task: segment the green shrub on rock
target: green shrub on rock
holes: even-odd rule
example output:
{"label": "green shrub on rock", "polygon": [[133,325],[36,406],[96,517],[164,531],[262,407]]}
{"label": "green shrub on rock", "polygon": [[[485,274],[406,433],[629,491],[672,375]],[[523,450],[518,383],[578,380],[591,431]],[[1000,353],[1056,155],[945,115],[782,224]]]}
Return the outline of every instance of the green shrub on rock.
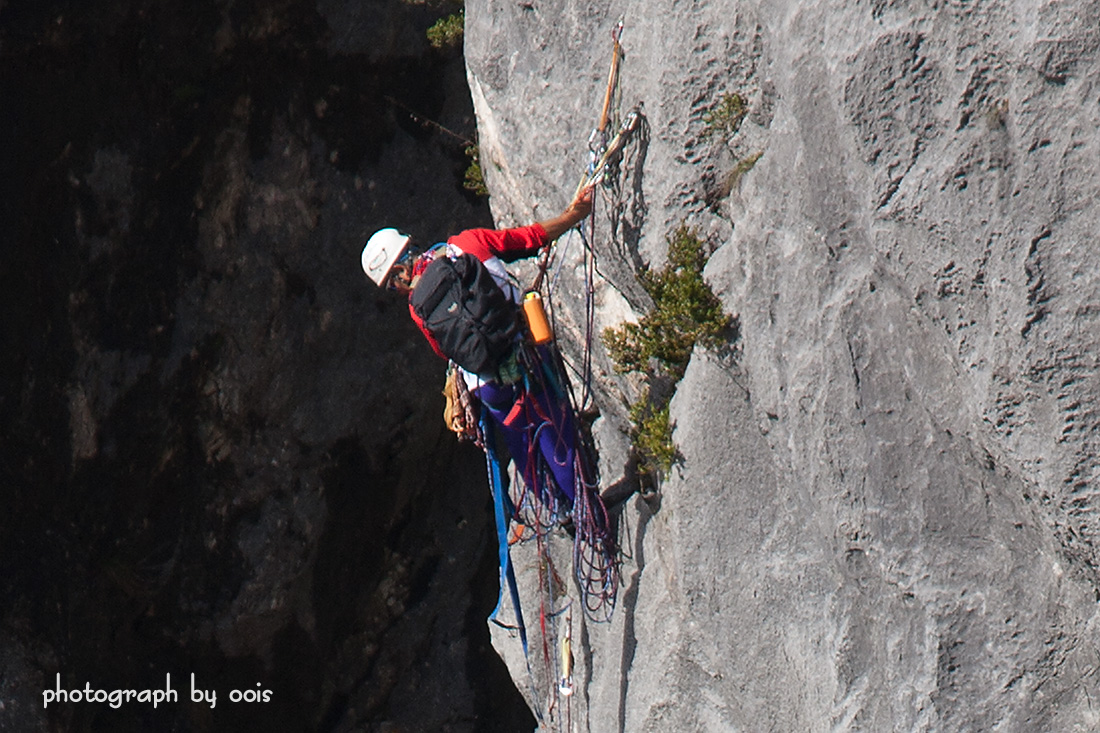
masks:
{"label": "green shrub on rock", "polygon": [[702,276],[708,255],[702,242],[694,231],[682,225],[668,240],[668,261],[658,272],[645,267],[639,274],[639,280],[654,302],[654,308],[636,324],[624,324],[621,328],[604,330],[603,339],[620,373],[653,371],[649,360],[655,360],[657,373],[680,380],[696,343],[711,346],[717,345],[732,325],[732,318],[723,312],[721,304]]}
{"label": "green shrub on rock", "polygon": [[436,49],[449,49],[460,43],[464,32],[464,12],[460,11],[439,19],[426,32],[429,43]]}
{"label": "green shrub on rock", "polygon": [[[654,301],[654,307],[635,324],[628,323],[618,328],[608,328],[601,334],[618,373],[636,372],[645,375],[648,381],[663,380],[677,382],[682,378],[696,343],[713,348],[725,340],[733,326],[733,318],[723,311],[721,303],[702,276],[709,254],[696,232],[682,225],[668,239],[668,260],[660,270],[643,269],[638,276],[643,287]],[[646,389],[642,397],[630,407],[631,436],[642,473],[665,476],[679,457],[672,439],[672,425],[669,414],[670,390],[664,397],[654,397],[654,390]]]}

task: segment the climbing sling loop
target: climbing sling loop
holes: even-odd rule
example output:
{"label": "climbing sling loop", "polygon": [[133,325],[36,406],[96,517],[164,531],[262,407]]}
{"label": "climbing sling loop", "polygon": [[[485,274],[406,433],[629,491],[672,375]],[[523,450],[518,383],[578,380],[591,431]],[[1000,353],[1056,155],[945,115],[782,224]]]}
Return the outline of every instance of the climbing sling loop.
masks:
{"label": "climbing sling loop", "polygon": [[[482,411],[481,428],[489,478],[493,499],[495,522],[497,530],[498,548],[501,577],[501,590],[497,604],[490,617],[493,622],[505,628],[515,628],[519,633],[525,658],[528,654],[528,645],[525,625],[523,619],[515,574],[510,555],[509,524],[515,511],[504,484],[504,478],[501,462],[497,455],[496,443],[493,424],[486,411]],[[497,620],[503,601],[504,586],[508,587],[517,625],[510,627]]]}

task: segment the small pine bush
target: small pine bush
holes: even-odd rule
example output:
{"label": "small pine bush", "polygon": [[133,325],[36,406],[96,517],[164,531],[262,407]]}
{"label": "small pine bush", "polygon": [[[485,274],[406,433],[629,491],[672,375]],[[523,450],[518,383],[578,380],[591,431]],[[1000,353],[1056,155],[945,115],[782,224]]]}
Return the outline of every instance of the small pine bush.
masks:
{"label": "small pine bush", "polygon": [[471,160],[465,172],[463,187],[478,196],[487,197],[489,192],[485,183],[479,157],[479,149],[477,144],[466,146],[465,154]]}
{"label": "small pine bush", "polygon": [[621,328],[604,330],[603,338],[619,373],[651,371],[650,360],[656,360],[657,373],[678,380],[682,377],[695,343],[713,347],[720,342],[732,324],[732,319],[724,313],[720,302],[702,276],[708,255],[695,232],[682,225],[668,240],[668,261],[662,269],[655,271],[645,268],[639,275],[640,283],[654,301],[654,308],[636,324],[624,324]]}
{"label": "small pine bush", "polygon": [[652,403],[647,395],[630,406],[629,414],[632,426],[631,438],[639,463],[639,468],[643,473],[653,475],[667,475],[679,457],[679,453],[672,439],[672,424],[670,418],[670,406],[668,401],[661,405]]}
{"label": "small pine bush", "polygon": [[454,47],[461,42],[464,30],[464,12],[460,11],[439,19],[426,32],[428,40],[431,46],[437,49],[446,49]]}

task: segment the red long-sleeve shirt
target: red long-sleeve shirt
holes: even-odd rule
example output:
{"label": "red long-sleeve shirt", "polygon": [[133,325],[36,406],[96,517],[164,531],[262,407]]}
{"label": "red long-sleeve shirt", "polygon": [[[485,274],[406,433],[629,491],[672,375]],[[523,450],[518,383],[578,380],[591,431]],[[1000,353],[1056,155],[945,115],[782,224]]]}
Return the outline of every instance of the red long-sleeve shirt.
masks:
{"label": "red long-sleeve shirt", "polygon": [[483,261],[495,256],[508,263],[536,254],[540,248],[547,243],[547,233],[541,224],[536,223],[528,226],[502,230],[482,229],[473,229],[464,231],[449,238],[447,242],[456,246],[465,252],[476,256]]}
{"label": "red long-sleeve shirt", "polygon": [[[527,226],[501,230],[485,229],[470,229],[448,238],[447,244],[455,246],[465,253],[474,255],[484,262],[493,257],[497,257],[504,262],[509,263],[537,254],[540,248],[547,244],[547,233],[541,224],[535,223]],[[432,347],[436,354],[445,359],[449,358],[442,352],[437,342],[426,329],[422,321],[413,310],[410,302],[410,315]]]}

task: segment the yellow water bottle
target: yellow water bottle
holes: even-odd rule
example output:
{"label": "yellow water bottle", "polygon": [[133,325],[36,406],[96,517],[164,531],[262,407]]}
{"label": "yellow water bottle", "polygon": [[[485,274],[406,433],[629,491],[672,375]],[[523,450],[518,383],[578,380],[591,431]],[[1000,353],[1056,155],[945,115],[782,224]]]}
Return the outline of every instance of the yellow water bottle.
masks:
{"label": "yellow water bottle", "polygon": [[552,340],[553,336],[540,295],[537,291],[532,290],[526,293],[523,304],[523,309],[530,333],[535,344],[545,344]]}

